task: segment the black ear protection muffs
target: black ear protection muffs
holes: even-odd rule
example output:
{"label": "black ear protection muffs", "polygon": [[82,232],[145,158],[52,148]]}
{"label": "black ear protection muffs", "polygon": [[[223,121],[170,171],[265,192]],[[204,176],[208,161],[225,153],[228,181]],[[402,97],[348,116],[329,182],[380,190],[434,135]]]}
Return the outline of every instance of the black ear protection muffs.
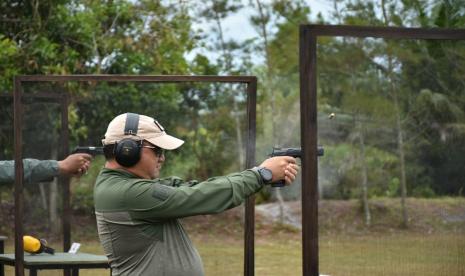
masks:
{"label": "black ear protection muffs", "polygon": [[[117,162],[121,165],[125,167],[131,167],[138,163],[140,159],[141,152],[143,140],[134,140],[129,138],[125,138],[115,144],[114,151],[115,158]],[[137,133],[139,121],[139,115],[134,113],[127,113],[127,115],[124,132],[125,135],[132,135],[137,136]]]}

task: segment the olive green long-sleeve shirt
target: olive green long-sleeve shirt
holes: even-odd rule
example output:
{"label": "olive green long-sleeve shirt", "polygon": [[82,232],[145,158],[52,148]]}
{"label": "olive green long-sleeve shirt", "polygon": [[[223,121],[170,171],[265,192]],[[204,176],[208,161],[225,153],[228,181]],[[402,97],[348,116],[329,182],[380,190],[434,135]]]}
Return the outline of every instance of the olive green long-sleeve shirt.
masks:
{"label": "olive green long-sleeve shirt", "polygon": [[97,179],[94,191],[94,198],[99,236],[105,252],[109,259],[113,275],[202,276],[204,273],[201,258],[178,219],[184,217],[202,214],[209,214],[218,213],[241,204],[247,197],[260,190],[263,186],[262,177],[254,170],[249,170],[220,177],[212,178],[202,183],[190,182],[185,182],[177,178],[160,179],[152,180],[141,179],[125,171],[119,170],[103,169]]}
{"label": "olive green long-sleeve shirt", "polygon": [[[55,160],[47,160],[27,159],[23,159],[24,179],[24,183],[30,183],[43,181],[50,180],[59,174],[58,162]],[[10,160],[0,161],[0,183],[9,183],[14,182],[15,178],[15,170],[14,161]]]}

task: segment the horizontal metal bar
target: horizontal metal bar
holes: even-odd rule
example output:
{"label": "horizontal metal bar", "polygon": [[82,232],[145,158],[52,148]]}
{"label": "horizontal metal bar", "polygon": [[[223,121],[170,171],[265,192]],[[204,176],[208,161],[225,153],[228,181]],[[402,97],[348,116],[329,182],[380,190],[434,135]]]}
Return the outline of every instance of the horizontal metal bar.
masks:
{"label": "horizontal metal bar", "polygon": [[465,29],[454,29],[432,28],[414,28],[392,27],[370,26],[354,26],[332,25],[302,25],[303,28],[307,28],[312,35],[321,36],[333,36],[356,37],[370,37],[394,39],[414,39],[437,40],[465,40]]}
{"label": "horizontal metal bar", "polygon": [[[46,103],[50,103],[57,104],[61,102],[61,97],[50,97],[43,95],[43,94],[39,96],[34,96],[33,94],[27,95],[29,94],[23,94],[21,99],[21,103],[25,105],[41,103],[42,104]],[[62,92],[61,95],[64,95]]]}
{"label": "horizontal metal bar", "polygon": [[225,82],[250,83],[257,80],[255,76],[212,76],[174,75],[23,75],[21,76],[17,76],[18,80],[22,82],[32,82],[55,81],[59,82],[66,81],[97,81],[120,82],[169,82],[173,83],[180,82]]}
{"label": "horizontal metal bar", "polygon": [[71,269],[75,268],[82,269],[88,269],[97,268],[108,269],[110,268],[109,264],[43,264],[35,265],[25,264],[25,268],[28,269],[44,269],[42,270],[49,269]]}
{"label": "horizontal metal bar", "polygon": [[[66,269],[77,268],[81,269],[96,268],[103,268],[107,269],[110,268],[109,263],[99,263],[77,264],[59,264],[53,263],[47,264],[41,263],[43,264],[31,264],[25,263],[24,267],[28,269]],[[15,265],[15,261],[13,260],[1,260],[0,265],[16,266]]]}
{"label": "horizontal metal bar", "polygon": [[[64,93],[41,92],[37,92],[39,93],[27,93],[23,94],[23,98],[41,98],[50,99],[61,100],[61,99],[66,96],[62,94]],[[12,98],[15,96],[12,94],[0,94],[0,97],[7,98]]]}

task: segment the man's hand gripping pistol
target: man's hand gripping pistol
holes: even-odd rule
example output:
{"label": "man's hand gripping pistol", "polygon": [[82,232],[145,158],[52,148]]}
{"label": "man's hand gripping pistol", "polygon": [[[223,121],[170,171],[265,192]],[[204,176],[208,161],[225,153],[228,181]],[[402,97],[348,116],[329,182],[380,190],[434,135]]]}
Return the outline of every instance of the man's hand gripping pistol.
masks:
{"label": "man's hand gripping pistol", "polygon": [[[277,156],[292,156],[292,157],[301,159],[302,155],[302,149],[300,148],[273,148],[273,149],[272,153],[268,156],[272,157]],[[286,181],[282,180],[271,184],[272,187],[283,187],[285,186],[285,182]],[[322,146],[318,146],[317,151],[317,156],[323,156],[324,154],[324,149]]]}

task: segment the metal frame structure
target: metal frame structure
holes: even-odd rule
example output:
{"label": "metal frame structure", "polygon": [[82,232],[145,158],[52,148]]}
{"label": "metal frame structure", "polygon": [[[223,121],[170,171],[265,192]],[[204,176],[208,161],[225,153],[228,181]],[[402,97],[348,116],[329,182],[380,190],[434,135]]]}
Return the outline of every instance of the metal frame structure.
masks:
{"label": "metal frame structure", "polygon": [[[69,81],[82,82],[96,82],[100,81],[111,82],[141,82],[164,83],[201,82],[242,83],[247,84],[247,131],[246,154],[246,168],[255,166],[256,130],[257,77],[253,76],[198,76],[176,75],[171,76],[153,75],[66,75],[26,75],[14,77],[14,140],[15,180],[15,275],[24,276],[23,227],[23,214],[24,208],[23,189],[22,136],[21,132],[23,107],[22,98],[28,96],[23,94],[22,83],[39,82],[56,82],[61,83]],[[255,214],[254,205],[255,199],[252,195],[245,203],[244,256],[244,275],[254,275],[254,218]],[[70,216],[71,218],[69,179],[61,178],[63,189],[63,251],[68,251],[71,241]],[[68,97],[61,97],[62,108],[61,117],[62,136],[61,141],[61,153],[63,158],[69,154],[68,111]]]}
{"label": "metal frame structure", "polygon": [[317,40],[320,36],[333,37],[337,36],[366,38],[368,37],[390,39],[450,40],[465,40],[465,29],[440,29],[385,27],[329,25],[301,25],[299,43],[301,120],[301,144],[303,153],[302,158],[302,238],[303,276],[319,276],[318,235],[318,205],[317,136]]}

